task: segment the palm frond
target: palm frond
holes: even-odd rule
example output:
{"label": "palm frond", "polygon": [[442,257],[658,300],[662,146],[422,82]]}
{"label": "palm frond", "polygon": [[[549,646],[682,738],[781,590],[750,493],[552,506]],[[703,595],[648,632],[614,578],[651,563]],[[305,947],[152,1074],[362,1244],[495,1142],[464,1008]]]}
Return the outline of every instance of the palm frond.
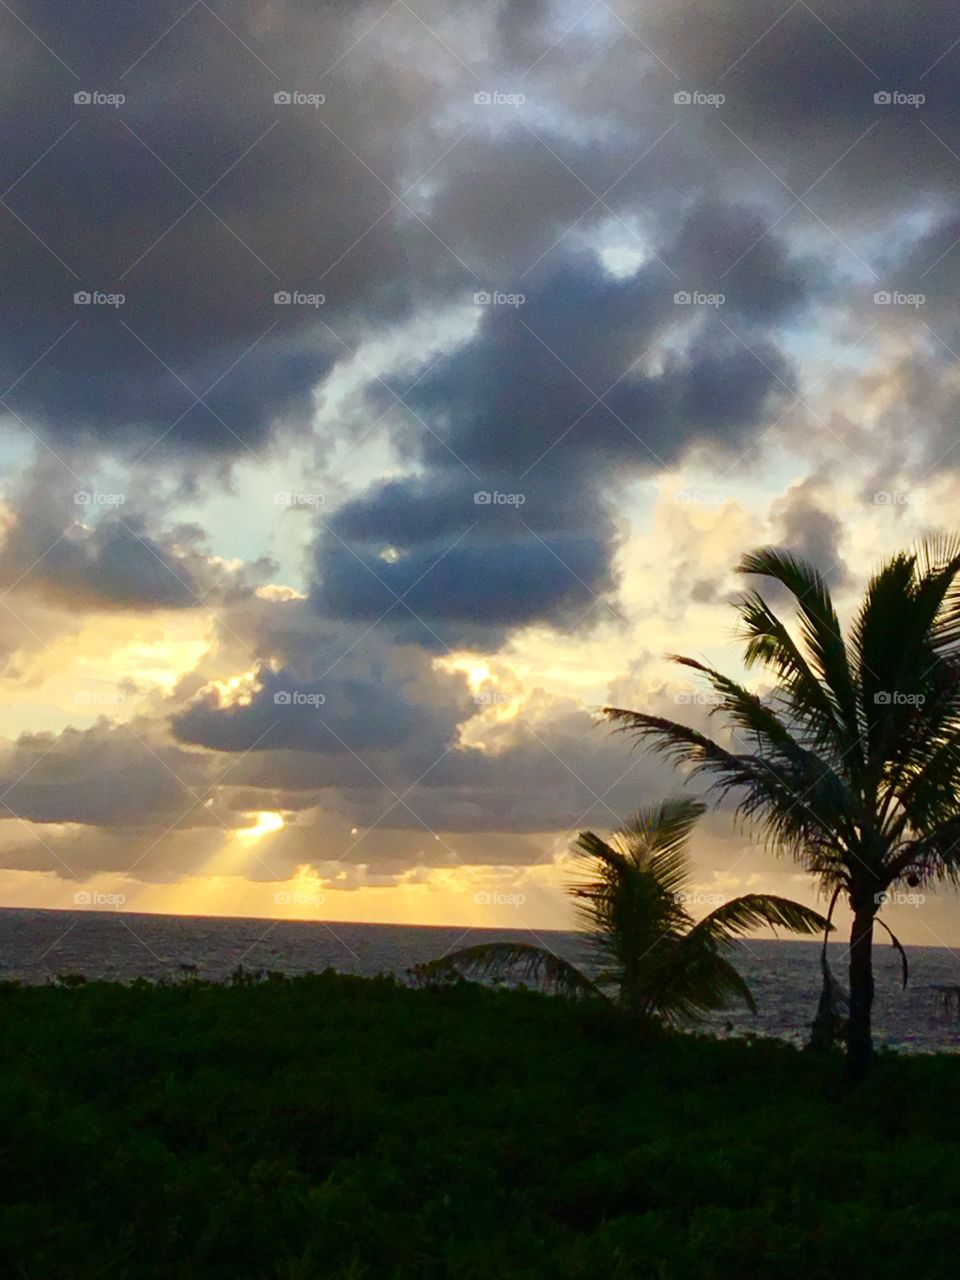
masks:
{"label": "palm frond", "polygon": [[599,863],[609,875],[623,874],[629,868],[631,861],[627,853],[613,842],[609,842],[592,831],[584,831],[579,833],[573,847],[575,854],[583,859]]}
{"label": "palm frond", "polygon": [[734,899],[722,905],[694,926],[688,937],[705,940],[714,945],[727,945],[737,938],[764,926],[780,927],[789,932],[806,935],[832,931],[833,925],[818,912],[792,900],[773,895],[749,894]]}
{"label": "palm frond", "polygon": [[[594,876],[569,887],[598,958],[621,989],[621,1003],[636,1006],[639,992],[649,986],[650,973],[661,963],[662,941],[689,927],[690,919],[684,908],[680,888],[689,877],[683,848],[668,848],[660,853],[651,853],[644,835],[638,837],[642,847],[630,853],[620,851],[594,833],[586,832],[579,837],[576,848],[581,857],[590,859]],[[616,843],[629,847],[631,836],[622,831],[613,836]]]}
{"label": "palm frond", "polygon": [[818,1052],[830,1051],[842,1036],[846,1016],[849,1009],[849,999],[845,991],[832,973],[824,951],[821,956],[822,985],[816,1014],[811,1027],[811,1033],[808,1042],[808,1049]]}
{"label": "palm frond", "polygon": [[482,981],[499,982],[509,977],[533,985],[546,992],[574,999],[603,996],[600,988],[575,966],[547,949],[523,943],[491,942],[464,948],[417,967],[414,972],[418,980],[426,984],[457,976]]}
{"label": "palm frond", "polygon": [[900,776],[888,779],[884,797],[883,821],[887,838],[892,845],[901,838],[910,826],[922,831],[931,829],[939,822],[952,820],[955,812],[956,781],[960,774],[960,729],[956,729],[941,741],[927,739],[926,757],[907,763]]}
{"label": "palm frond", "polygon": [[945,588],[942,592],[936,620],[931,630],[931,642],[936,653],[943,658],[956,653],[960,641],[960,554],[960,535],[941,532],[928,535],[917,545],[916,556],[923,577],[936,578],[942,576]]}
{"label": "palm frond", "polygon": [[705,812],[705,804],[688,797],[680,796],[667,799],[655,805],[639,809],[616,833],[617,840],[639,863],[654,855],[682,852],[696,823]]}
{"label": "palm frond", "polygon": [[661,1020],[671,1026],[700,1022],[704,1013],[726,1008],[732,1003],[743,1002],[755,1016],[758,1008],[747,982],[729,960],[712,948],[690,940],[688,935],[676,945],[661,972],[659,984],[650,994],[650,1007]]}
{"label": "palm frond", "polygon": [[686,881],[689,869],[686,848],[692,829],[707,807],[700,801],[681,796],[667,799],[658,804],[640,809],[617,830],[608,844],[592,832],[581,832],[574,849],[584,857],[597,859],[619,869],[620,862],[624,859],[635,868],[648,871],[664,892],[677,892]]}
{"label": "palm frond", "polygon": [[905,990],[908,984],[909,978],[909,966],[907,954],[899,940],[886,923],[878,915],[877,923],[881,925],[890,937],[892,944],[899,954],[901,961],[902,983],[902,988]]}
{"label": "palm frond", "polygon": [[651,740],[653,749],[677,763],[692,764],[694,774],[706,772],[715,778],[714,787],[721,799],[730,792],[737,794],[737,812],[742,819],[759,821],[770,841],[803,860],[810,854],[811,864],[824,874],[830,874],[831,852],[843,848],[852,837],[856,817],[844,788],[838,785],[834,773],[810,752],[791,762],[775,761],[761,755],[734,754],[695,729],[658,716],[620,708],[606,707],[602,713],[623,732],[634,735],[639,741]]}
{"label": "palm frond", "polygon": [[745,574],[767,577],[780,582],[794,596],[803,639],[812,660],[812,669],[825,688],[838,720],[844,730],[844,754],[857,757],[861,744],[857,692],[843,635],[830,592],[825,580],[815,567],[801,557],[781,548],[764,547],[745,554],[738,565],[738,571]]}
{"label": "palm frond", "polygon": [[960,814],[955,811],[952,816],[945,818],[926,832],[902,841],[885,868],[887,885],[893,884],[910,873],[915,873],[924,881],[935,875],[941,876],[955,884],[960,884]]}
{"label": "palm frond", "polygon": [[740,684],[716,670],[692,658],[676,655],[669,655],[674,662],[695,670],[706,677],[709,683],[720,696],[710,713],[724,712],[729,721],[739,729],[761,741],[773,752],[797,759],[804,754],[803,749],[771,707]]}
{"label": "palm frond", "polygon": [[846,747],[846,733],[837,718],[834,706],[825,688],[812,670],[781,619],[776,616],[758,592],[747,592],[735,603],[741,619],[739,633],[746,642],[744,657],[748,669],[759,662],[774,673],[778,681],[778,692],[789,709],[791,718],[801,733],[809,733],[810,741],[804,744],[829,753],[834,760],[842,760]]}
{"label": "palm frond", "polygon": [[756,744],[754,756],[762,759],[768,772],[773,768],[793,781],[804,798],[815,793],[839,827],[845,817],[851,820],[855,804],[849,788],[841,774],[821,755],[804,747],[771,707],[741,685],[717,671],[693,659],[674,656],[674,660],[704,674],[721,697],[715,710],[724,712],[729,722],[746,735],[752,736]]}

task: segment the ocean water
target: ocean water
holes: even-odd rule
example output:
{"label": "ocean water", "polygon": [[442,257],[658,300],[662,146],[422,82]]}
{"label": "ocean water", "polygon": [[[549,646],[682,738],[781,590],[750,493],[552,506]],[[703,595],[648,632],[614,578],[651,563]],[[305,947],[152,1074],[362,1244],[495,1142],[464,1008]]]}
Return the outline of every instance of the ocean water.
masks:
{"label": "ocean water", "polygon": [[[178,979],[193,965],[199,978],[225,980],[238,966],[296,974],[330,968],[367,976],[390,972],[402,978],[411,966],[440,956],[456,948],[494,939],[520,940],[543,945],[576,963],[589,964],[582,934],[545,931],[535,934],[525,931],[171,916],[89,911],[75,912],[0,908],[0,979],[44,984],[67,972],[105,980]],[[899,958],[890,946],[875,948],[876,1041],[906,1051],[960,1050],[960,1017],[944,1010],[935,987],[960,983],[960,954],[945,948],[908,947],[911,973],[907,990],[901,990]],[[792,941],[752,941],[739,945],[734,960],[753,990],[760,1011],[756,1019],[741,1007],[712,1016],[707,1026],[720,1035],[760,1032],[803,1043],[815,1012],[820,989],[819,945]],[[836,976],[843,978],[843,944],[831,945]]]}

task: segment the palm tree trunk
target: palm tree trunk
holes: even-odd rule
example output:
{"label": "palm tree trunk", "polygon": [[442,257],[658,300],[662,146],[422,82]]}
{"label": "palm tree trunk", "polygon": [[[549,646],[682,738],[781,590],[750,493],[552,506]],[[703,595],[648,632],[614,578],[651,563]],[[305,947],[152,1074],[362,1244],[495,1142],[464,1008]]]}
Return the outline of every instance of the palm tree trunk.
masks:
{"label": "palm tree trunk", "polygon": [[872,946],[875,909],[871,906],[856,909],[851,932],[849,971],[850,987],[850,1001],[847,1040],[847,1053],[846,1074],[849,1079],[859,1079],[867,1072],[872,1061],[873,1053],[871,1022],[874,988],[872,968]]}

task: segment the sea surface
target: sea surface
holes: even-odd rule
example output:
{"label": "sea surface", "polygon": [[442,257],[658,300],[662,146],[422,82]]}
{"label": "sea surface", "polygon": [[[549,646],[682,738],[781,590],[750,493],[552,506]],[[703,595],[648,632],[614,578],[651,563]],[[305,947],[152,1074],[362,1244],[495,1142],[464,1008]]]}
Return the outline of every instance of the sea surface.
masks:
{"label": "sea surface", "polygon": [[[207,980],[224,980],[238,967],[296,974],[330,968],[361,975],[394,974],[403,978],[410,967],[460,947],[494,939],[522,940],[546,946],[560,955],[590,967],[583,936],[575,933],[312,922],[273,921],[261,919],[173,916],[91,911],[64,911],[0,908],[0,979],[43,984],[62,974],[83,974],[89,979],[129,981],[137,978],[179,980],[194,973]],[[960,985],[960,952],[932,947],[907,948],[911,969],[908,989],[902,990],[900,960],[892,948],[880,945],[875,950],[876,1001],[875,1026],[877,1042],[906,1051],[960,1050],[960,1016],[945,1010],[937,986]],[[718,1035],[740,1035],[753,1031],[803,1043],[815,1012],[820,989],[819,945],[792,941],[752,941],[739,945],[733,960],[749,983],[760,1009],[756,1018],[739,1008],[712,1016],[708,1024]],[[843,944],[831,944],[836,976],[844,978]]]}

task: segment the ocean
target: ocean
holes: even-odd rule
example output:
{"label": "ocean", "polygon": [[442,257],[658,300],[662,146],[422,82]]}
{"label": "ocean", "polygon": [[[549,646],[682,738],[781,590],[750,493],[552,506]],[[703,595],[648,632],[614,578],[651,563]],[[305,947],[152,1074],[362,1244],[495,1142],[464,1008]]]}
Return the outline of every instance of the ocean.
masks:
{"label": "ocean", "polygon": [[[128,981],[141,977],[156,981],[182,978],[187,965],[203,979],[224,980],[239,966],[295,974],[328,969],[369,976],[387,972],[402,978],[411,966],[485,940],[510,939],[538,943],[577,963],[585,963],[584,938],[575,933],[291,921],[0,908],[0,979],[43,984],[62,974],[83,974],[89,979]],[[907,990],[901,990],[899,958],[890,946],[875,948],[875,1030],[877,1042],[909,1052],[960,1051],[960,1017],[943,1009],[936,986],[960,983],[960,954],[946,948],[908,947],[911,972]],[[820,988],[819,947],[816,943],[766,940],[739,944],[734,960],[753,990],[760,1012],[756,1018],[740,1007],[712,1016],[706,1026],[720,1036],[753,1031],[803,1043],[815,1011]],[[834,972],[843,980],[843,944],[833,942]]]}

